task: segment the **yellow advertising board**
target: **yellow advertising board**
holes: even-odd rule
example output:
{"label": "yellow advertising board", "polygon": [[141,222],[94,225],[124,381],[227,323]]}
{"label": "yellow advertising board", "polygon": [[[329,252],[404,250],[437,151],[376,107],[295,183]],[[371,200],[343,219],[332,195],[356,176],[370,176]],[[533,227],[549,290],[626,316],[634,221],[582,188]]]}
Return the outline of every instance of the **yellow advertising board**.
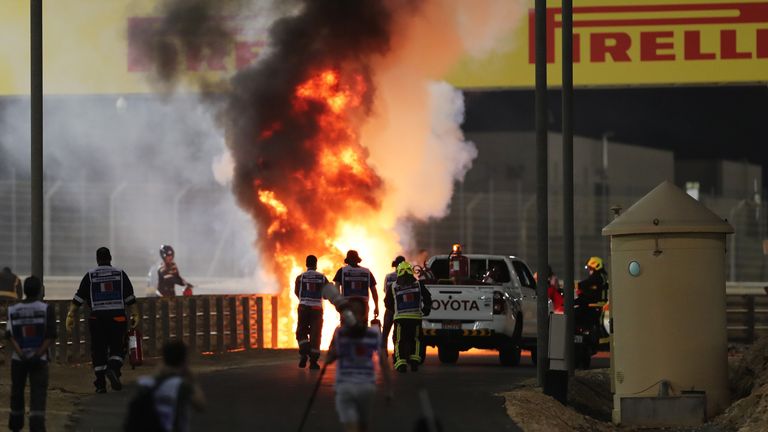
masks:
{"label": "yellow advertising board", "polygon": [[[574,81],[576,86],[617,86],[673,84],[746,83],[768,81],[768,1],[688,0],[574,0]],[[515,35],[500,49],[484,59],[465,59],[449,77],[449,81],[461,88],[532,87],[534,74],[534,40],[533,9],[529,7],[529,13]],[[550,85],[559,85],[561,81],[561,58],[562,16],[559,2],[548,2],[547,23],[548,71]]]}
{"label": "yellow advertising board", "polygon": [[[768,82],[768,1],[684,0],[574,0],[574,77],[576,86],[611,86]],[[150,92],[146,65],[137,49],[138,35],[159,22],[155,0],[55,0],[44,2],[44,32],[45,92],[51,94],[117,94]],[[518,23],[509,23],[514,29],[490,55],[484,58],[466,58],[445,78],[460,88],[528,88],[534,85],[533,0],[528,0],[528,11]],[[0,94],[11,95],[27,94],[29,87],[29,6],[28,0],[5,0],[0,3]],[[252,63],[265,45],[266,28],[254,28],[247,18],[234,21],[238,39],[226,52],[206,53],[199,58],[186,57],[184,67],[193,73],[222,74],[231,73]],[[547,14],[549,84],[555,86],[560,83],[561,13],[559,1],[550,1]]]}

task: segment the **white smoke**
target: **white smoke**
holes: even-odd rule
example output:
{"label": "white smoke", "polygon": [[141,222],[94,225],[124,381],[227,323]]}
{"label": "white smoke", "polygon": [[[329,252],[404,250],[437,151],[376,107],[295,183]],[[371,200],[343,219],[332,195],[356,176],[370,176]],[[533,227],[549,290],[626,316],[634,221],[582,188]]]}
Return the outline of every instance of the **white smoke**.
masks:
{"label": "white smoke", "polygon": [[446,216],[456,182],[461,182],[477,154],[476,146],[464,139],[461,127],[464,117],[463,94],[442,80],[465,55],[483,56],[490,53],[502,38],[509,38],[519,23],[525,9],[524,1],[478,0],[470,2],[461,0],[429,0],[422,5],[418,13],[405,17],[400,17],[393,35],[392,50],[374,64],[374,80],[376,87],[374,114],[362,130],[362,142],[370,151],[370,163],[385,181],[387,193],[382,207],[396,219],[397,229],[405,250],[414,247],[408,243],[408,220],[425,220]]}
{"label": "white smoke", "polygon": [[[182,272],[194,282],[196,277],[249,277],[254,273],[257,260],[252,243],[254,233],[251,220],[239,210],[227,189],[215,182],[228,162],[224,158],[218,173],[211,169],[212,161],[224,151],[223,135],[213,121],[212,109],[198,102],[196,97],[174,96],[169,99],[151,95],[119,96],[47,96],[44,127],[45,183],[50,225],[46,226],[50,264],[46,270],[49,275],[77,274],[94,265],[96,247],[107,246],[112,249],[116,265],[125,266],[138,288],[143,293],[144,277],[150,266],[158,260],[158,247],[165,242],[174,245]],[[0,115],[0,152],[15,169],[17,179],[24,182],[29,175],[29,103],[25,98],[4,98]]]}

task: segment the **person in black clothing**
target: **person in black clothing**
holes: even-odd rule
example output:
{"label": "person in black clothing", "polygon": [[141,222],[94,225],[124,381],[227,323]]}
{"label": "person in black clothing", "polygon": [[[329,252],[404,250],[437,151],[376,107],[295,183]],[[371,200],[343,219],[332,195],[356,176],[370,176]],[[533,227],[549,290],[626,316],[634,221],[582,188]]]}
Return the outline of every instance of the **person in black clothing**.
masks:
{"label": "person in black clothing", "polygon": [[306,257],[307,271],[296,277],[294,294],[299,298],[298,315],[298,321],[296,331],[296,337],[299,347],[300,360],[299,367],[304,368],[309,357],[310,363],[310,369],[316,370],[320,368],[318,361],[320,353],[323,319],[322,288],[329,283],[325,275],[317,271],[317,257],[310,255]]}
{"label": "person in black clothing", "polygon": [[377,283],[371,271],[368,269],[359,265],[362,260],[356,250],[349,250],[344,261],[346,265],[338,269],[333,279],[342,296],[347,299],[360,299],[368,309],[369,298],[373,298],[374,308],[374,318],[377,318],[379,314],[378,299],[378,294],[375,288]]}
{"label": "person in black clothing", "polygon": [[56,337],[56,321],[53,308],[38,299],[42,290],[42,283],[37,277],[31,276],[24,281],[24,292],[26,296],[23,302],[15,304],[9,308],[6,336],[14,348],[11,365],[11,397],[9,423],[9,430],[20,431],[24,425],[24,414],[25,408],[24,391],[28,376],[30,384],[30,431],[45,431],[45,415],[49,373],[48,368],[48,348]]}
{"label": "person in black clothing", "polygon": [[90,312],[88,321],[91,338],[91,351],[92,363],[96,378],[94,382],[97,393],[106,393],[106,377],[114,390],[122,390],[122,385],[120,381],[121,370],[125,355],[125,340],[128,322],[126,308],[130,309],[130,326],[135,329],[139,319],[133,287],[128,276],[123,270],[111,266],[112,257],[108,248],[100,247],[96,253],[98,266],[84,275],[77,292],[73,298],[67,318],[66,325],[69,332],[74,328],[76,310],[85,303],[89,304]]}
{"label": "person in black clothing", "polygon": [[[382,346],[386,355],[387,352],[387,341],[393,324],[394,308],[390,305],[389,307],[385,301],[385,310],[382,333]],[[396,269],[399,264],[405,261],[404,256],[397,256],[392,262],[392,267],[396,270],[386,275],[385,280],[385,287],[384,291],[385,297],[397,279],[397,274]]]}
{"label": "person in black clothing", "polygon": [[[157,375],[139,377],[138,382],[139,389],[136,398],[144,391],[150,392],[153,413],[145,410],[136,413],[130,410],[137,405],[130,404],[124,424],[123,431],[128,432],[148,432],[156,430],[171,432],[188,432],[190,428],[190,408],[199,411],[203,410],[206,402],[204,394],[194,375],[190,370],[188,359],[188,350],[183,341],[172,340],[165,343],[163,347],[163,363]],[[151,426],[147,424],[153,415],[156,424]],[[137,408],[147,408],[142,405]]]}
{"label": "person in black clothing", "polygon": [[175,297],[175,285],[185,286],[185,295],[191,295],[193,286],[180,276],[178,267],[174,261],[175,252],[172,246],[168,245],[162,245],[160,249],[160,255],[162,262],[158,269],[157,294],[163,297]]}
{"label": "person in black clothing", "polygon": [[598,324],[602,306],[607,302],[609,285],[608,280],[608,275],[604,267],[602,259],[598,257],[591,257],[588,261],[585,267],[589,274],[587,278],[577,283],[577,290],[578,298],[575,299],[576,311],[575,318],[576,324],[586,327],[591,327]]}

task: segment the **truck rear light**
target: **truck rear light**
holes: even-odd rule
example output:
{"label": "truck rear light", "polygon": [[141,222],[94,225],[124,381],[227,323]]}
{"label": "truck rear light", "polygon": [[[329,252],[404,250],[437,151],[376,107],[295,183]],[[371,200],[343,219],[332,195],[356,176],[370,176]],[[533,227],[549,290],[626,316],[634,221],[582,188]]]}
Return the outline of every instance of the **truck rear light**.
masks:
{"label": "truck rear light", "polygon": [[493,297],[493,314],[500,314],[504,313],[505,309],[505,303],[503,298],[503,294],[501,292],[495,291]]}

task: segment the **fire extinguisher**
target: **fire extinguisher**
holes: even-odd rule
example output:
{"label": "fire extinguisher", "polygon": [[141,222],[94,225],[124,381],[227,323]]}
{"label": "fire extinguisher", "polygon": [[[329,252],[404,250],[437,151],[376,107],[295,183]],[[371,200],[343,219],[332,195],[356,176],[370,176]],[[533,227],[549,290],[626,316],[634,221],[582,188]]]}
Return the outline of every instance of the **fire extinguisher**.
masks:
{"label": "fire extinguisher", "polygon": [[132,369],[143,364],[142,336],[141,331],[135,328],[133,328],[128,331],[128,340],[129,362],[132,368]]}

